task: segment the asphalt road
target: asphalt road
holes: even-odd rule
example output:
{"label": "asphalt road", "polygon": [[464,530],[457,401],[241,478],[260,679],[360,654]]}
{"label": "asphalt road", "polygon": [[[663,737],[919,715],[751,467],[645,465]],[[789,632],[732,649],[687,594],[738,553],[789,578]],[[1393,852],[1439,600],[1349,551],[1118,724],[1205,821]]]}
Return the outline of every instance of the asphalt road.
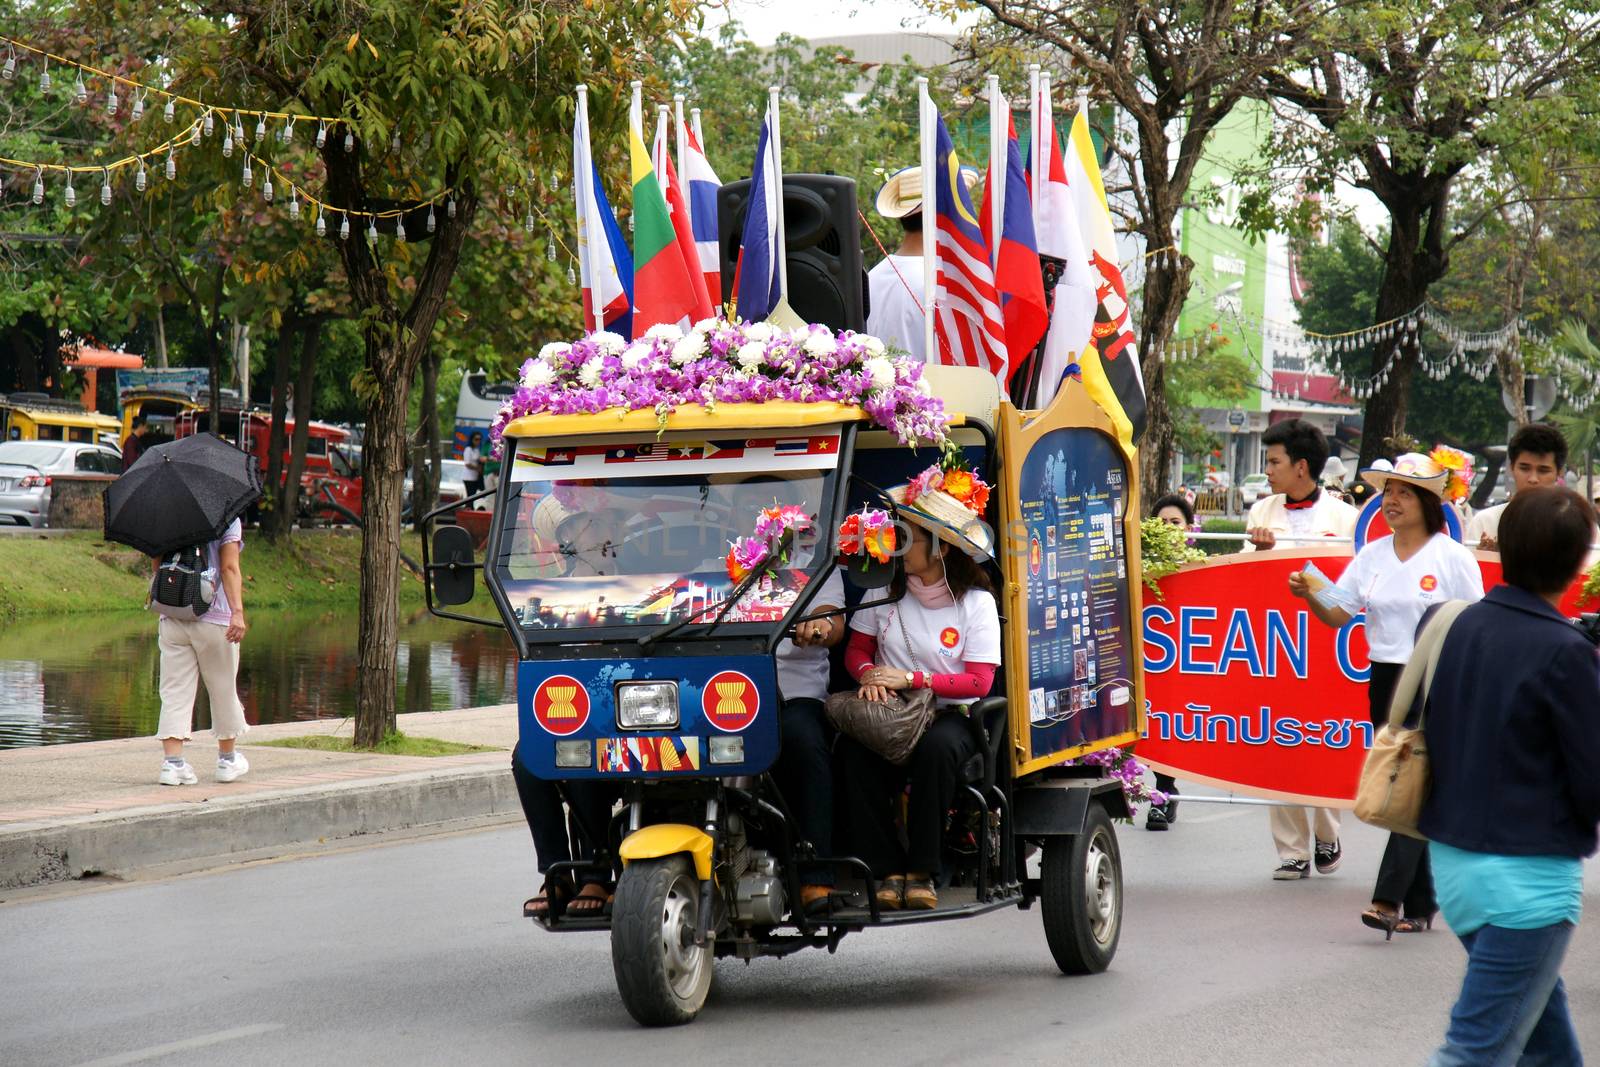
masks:
{"label": "asphalt road", "polygon": [[[1117,960],[1106,975],[1068,979],[1054,971],[1036,910],[851,936],[833,957],[817,951],[750,964],[722,961],[711,1002],[696,1024],[671,1031],[640,1030],[617,1001],[604,935],[548,935],[520,919],[520,903],[537,885],[528,838],[519,826],[0,904],[0,1062],[7,1065],[218,1064],[489,1064],[650,1062],[863,1063],[986,1062],[1157,1065],[1421,1064],[1437,1042],[1460,978],[1463,954],[1446,930],[1384,941],[1356,921],[1377,866],[1382,835],[1363,826],[1347,828],[1345,865],[1337,874],[1296,883],[1271,882],[1272,851],[1262,809],[1190,805],[1171,833],[1119,827],[1128,893],[1124,931]],[[1581,1036],[1592,1051],[1600,1047],[1600,938],[1584,925],[1564,968]]]}

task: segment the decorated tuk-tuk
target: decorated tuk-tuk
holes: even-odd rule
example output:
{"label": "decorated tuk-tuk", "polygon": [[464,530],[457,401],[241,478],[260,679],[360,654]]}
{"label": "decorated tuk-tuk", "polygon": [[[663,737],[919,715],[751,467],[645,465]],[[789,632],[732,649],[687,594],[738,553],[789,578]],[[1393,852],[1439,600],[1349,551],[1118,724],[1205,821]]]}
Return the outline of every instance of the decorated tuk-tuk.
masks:
{"label": "decorated tuk-tuk", "polygon": [[[609,931],[618,986],[629,1013],[647,1026],[686,1022],[702,1010],[716,958],[780,957],[811,946],[834,951],[846,935],[874,927],[959,919],[1040,902],[1046,939],[1060,970],[1077,975],[1106,969],[1118,948],[1123,885],[1114,819],[1130,815],[1121,784],[1079,757],[1136,740],[1143,727],[1137,484],[1134,456],[1119,443],[1111,419],[1073,382],[1043,411],[1021,412],[1002,398],[992,374],[891,358],[874,339],[815,326],[793,332],[709,319],[688,332],[662,326],[630,345],[607,333],[548,349],[525,366],[518,390],[497,424],[504,460],[484,559],[475,559],[470,534],[449,523],[433,528],[425,562],[431,611],[504,627],[518,652],[519,759],[530,774],[564,789],[597,779],[616,783],[620,799],[601,824],[571,827],[619,877],[609,913],[538,918],[549,932]],[[945,451],[957,453],[993,489],[982,512],[996,548],[986,563],[998,595],[1004,655],[991,692],[962,712],[976,742],[948,818],[937,907],[921,912],[880,908],[870,868],[854,855],[817,855],[771,771],[780,754],[782,703],[776,648],[812,610],[822,581],[837,566],[847,579],[847,613],[881,602],[898,561],[891,550],[865,559],[837,537],[899,511],[895,491]],[[804,519],[758,560],[727,558],[774,505]],[[841,902],[816,915],[800,908],[799,863],[829,865],[837,874]],[[466,614],[480,576],[498,619]],[[855,686],[835,665],[836,688]]]}

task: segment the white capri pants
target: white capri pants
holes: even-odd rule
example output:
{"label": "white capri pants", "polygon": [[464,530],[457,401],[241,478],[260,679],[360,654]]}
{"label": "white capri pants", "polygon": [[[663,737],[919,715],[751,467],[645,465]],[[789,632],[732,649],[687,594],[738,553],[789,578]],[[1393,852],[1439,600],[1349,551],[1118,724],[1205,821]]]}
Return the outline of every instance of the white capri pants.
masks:
{"label": "white capri pants", "polygon": [[239,658],[239,645],[226,640],[226,626],[204,621],[185,621],[161,616],[159,626],[161,708],[157,738],[190,740],[198,683],[203,679],[209,699],[214,738],[224,740],[240,737],[248,731],[243,707],[237,693],[236,680]]}

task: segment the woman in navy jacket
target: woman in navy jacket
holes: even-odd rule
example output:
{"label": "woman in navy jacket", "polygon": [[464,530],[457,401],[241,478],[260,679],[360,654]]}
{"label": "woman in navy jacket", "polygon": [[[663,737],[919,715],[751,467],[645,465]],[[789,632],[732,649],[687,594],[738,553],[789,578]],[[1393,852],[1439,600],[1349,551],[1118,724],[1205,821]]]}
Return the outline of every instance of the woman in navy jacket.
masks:
{"label": "woman in navy jacket", "polygon": [[1468,952],[1468,966],[1443,1045],[1431,1061],[1436,1067],[1523,1062],[1574,1064],[1582,1062],[1558,971],[1581,910],[1582,858],[1594,853],[1600,813],[1600,666],[1593,643],[1557,611],[1562,595],[1581,571],[1596,529],[1590,504],[1572,490],[1551,488],[1518,492],[1503,514],[1499,536],[1505,581],[1457,617],[1443,645],[1427,705],[1425,727],[1433,781],[1418,827],[1427,838],[1438,900],[1447,921]]}

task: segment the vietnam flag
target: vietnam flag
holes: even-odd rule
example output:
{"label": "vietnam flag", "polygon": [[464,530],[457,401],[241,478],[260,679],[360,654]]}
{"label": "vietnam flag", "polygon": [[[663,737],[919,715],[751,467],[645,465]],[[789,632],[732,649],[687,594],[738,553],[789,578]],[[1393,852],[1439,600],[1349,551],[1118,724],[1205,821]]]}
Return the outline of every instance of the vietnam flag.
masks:
{"label": "vietnam flag", "polygon": [[686,326],[693,322],[706,297],[698,275],[691,275],[680,248],[666,202],[652,166],[650,154],[636,128],[629,132],[633,187],[634,239],[634,337],[641,337],[651,326],[662,323]]}

